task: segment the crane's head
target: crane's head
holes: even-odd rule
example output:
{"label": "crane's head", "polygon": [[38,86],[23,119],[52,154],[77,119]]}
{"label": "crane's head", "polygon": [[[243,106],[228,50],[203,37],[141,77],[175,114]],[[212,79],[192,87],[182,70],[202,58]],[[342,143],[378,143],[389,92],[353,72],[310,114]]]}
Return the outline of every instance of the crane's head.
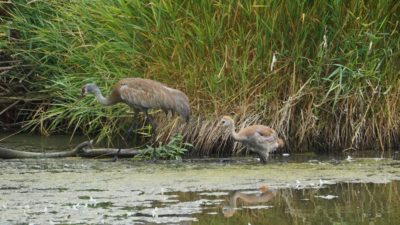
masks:
{"label": "crane's head", "polygon": [[222,119],[221,119],[219,124],[221,125],[219,126],[228,126],[234,123],[233,119],[231,117],[227,116],[223,116]]}
{"label": "crane's head", "polygon": [[232,207],[228,205],[226,205],[222,207],[222,213],[223,213],[225,217],[232,217],[235,212],[235,208]]}
{"label": "crane's head", "polygon": [[96,84],[90,83],[87,84],[82,87],[81,97],[83,97],[87,95],[88,94],[94,94],[99,91],[99,89]]}

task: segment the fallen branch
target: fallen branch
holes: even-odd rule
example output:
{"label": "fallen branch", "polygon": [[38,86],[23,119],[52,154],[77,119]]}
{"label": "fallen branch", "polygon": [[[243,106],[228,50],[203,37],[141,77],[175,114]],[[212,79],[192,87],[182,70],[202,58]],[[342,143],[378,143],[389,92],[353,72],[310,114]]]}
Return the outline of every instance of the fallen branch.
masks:
{"label": "fallen branch", "polygon": [[[104,148],[92,149],[92,140],[90,141],[86,141],[79,144],[72,150],[68,151],[54,152],[49,152],[45,153],[21,151],[0,147],[0,158],[6,159],[21,158],[49,158],[72,157],[113,157],[117,153],[118,149],[110,148]],[[132,157],[138,154],[140,150],[134,149],[121,149],[121,150],[118,156],[121,157]]]}
{"label": "fallen branch", "polygon": [[[90,141],[86,141],[76,146],[74,150],[72,151],[76,151],[76,156],[81,157],[112,157],[117,153],[118,149],[114,148],[99,148],[93,149],[92,146],[92,140]],[[136,149],[121,149],[121,150],[118,155],[118,157],[132,157],[138,154],[140,150]]]}

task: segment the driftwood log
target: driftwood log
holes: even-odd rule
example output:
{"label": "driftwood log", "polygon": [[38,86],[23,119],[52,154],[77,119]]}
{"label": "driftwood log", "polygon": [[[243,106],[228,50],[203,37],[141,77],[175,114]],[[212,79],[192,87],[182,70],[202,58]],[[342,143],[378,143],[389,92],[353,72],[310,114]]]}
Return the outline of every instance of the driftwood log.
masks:
{"label": "driftwood log", "polygon": [[[110,148],[99,148],[93,149],[92,144],[92,140],[86,141],[79,144],[72,150],[67,151],[42,153],[40,152],[33,152],[21,151],[5,148],[0,146],[0,158],[4,159],[23,158],[48,158],[71,157],[113,157],[117,153],[118,149]],[[119,152],[118,157],[132,157],[138,154],[139,150],[135,149],[121,149],[120,154]]]}

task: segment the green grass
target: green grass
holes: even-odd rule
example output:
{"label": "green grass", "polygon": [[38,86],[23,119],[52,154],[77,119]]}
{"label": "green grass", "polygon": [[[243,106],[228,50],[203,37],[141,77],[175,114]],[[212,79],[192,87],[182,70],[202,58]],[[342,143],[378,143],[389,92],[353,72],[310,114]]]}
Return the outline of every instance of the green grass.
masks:
{"label": "green grass", "polygon": [[[163,0],[143,1],[136,0],[122,1],[95,0],[91,1],[34,1],[29,3],[20,0],[0,6],[6,12],[1,20],[0,36],[1,56],[19,63],[7,63],[15,68],[2,73],[0,86],[9,91],[4,98],[39,98],[26,105],[18,104],[17,116],[24,124],[23,129],[49,134],[56,132],[82,132],[110,143],[126,129],[131,119],[126,106],[102,107],[92,98],[78,99],[82,84],[95,81],[106,94],[117,80],[126,77],[143,77],[158,80],[183,91],[190,97],[193,115],[190,125],[185,127],[176,121],[167,120],[159,113],[160,140],[168,139],[175,132],[182,133],[186,141],[195,144],[193,154],[221,154],[224,148],[241,150],[227,141],[227,135],[214,126],[220,116],[233,112],[242,126],[258,122],[272,126],[283,136],[292,151],[301,151],[305,149],[340,150],[348,148],[385,148],[399,146],[400,104],[399,96],[400,42],[400,3],[396,1],[308,1],[304,0],[272,1],[167,1]],[[24,95],[14,93],[18,82],[28,90]],[[277,60],[271,71],[271,64],[274,52]]]}
{"label": "green grass", "polygon": [[144,148],[140,149],[138,154],[134,156],[135,161],[136,160],[149,160],[153,159],[172,160],[182,160],[182,156],[188,151],[188,149],[194,147],[189,143],[184,143],[183,140],[183,136],[179,134],[177,134],[170,138],[170,141],[167,143],[159,143],[158,146],[151,146],[149,145]]}

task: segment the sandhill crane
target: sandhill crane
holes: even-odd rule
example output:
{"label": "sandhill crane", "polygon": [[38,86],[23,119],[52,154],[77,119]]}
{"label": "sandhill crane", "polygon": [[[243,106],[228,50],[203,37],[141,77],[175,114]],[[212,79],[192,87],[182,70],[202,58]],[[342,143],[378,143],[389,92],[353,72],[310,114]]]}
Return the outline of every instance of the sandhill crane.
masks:
{"label": "sandhill crane", "polygon": [[[153,142],[155,141],[156,135],[156,130],[157,126],[152,117],[148,113],[148,109],[162,109],[167,115],[170,111],[173,114],[177,113],[184,119],[186,123],[189,121],[190,109],[188,97],[182,92],[176,89],[171,88],[157,81],[140,78],[126,78],[118,81],[113,87],[109,96],[105,98],[96,84],[90,83],[83,86],[82,91],[82,96],[89,94],[93,94],[101,105],[110,106],[119,103],[125,103],[133,109],[134,113],[134,121],[126,134],[125,139],[129,138],[138,118],[138,114],[142,111],[145,115],[145,120],[151,124],[152,130],[151,130]],[[115,157],[117,158],[121,148],[120,147]]]}
{"label": "sandhill crane", "polygon": [[261,193],[253,194],[248,194],[238,191],[233,192],[230,197],[229,201],[229,205],[225,205],[223,208],[223,213],[225,217],[232,217],[235,212],[237,203],[237,199],[241,199],[244,203],[264,203],[268,202],[274,198],[278,192],[269,190],[268,186],[264,185],[259,188],[259,189]]}
{"label": "sandhill crane", "polygon": [[219,123],[223,126],[229,126],[231,130],[231,135],[234,140],[242,143],[252,151],[258,154],[261,160],[264,165],[266,163],[270,152],[275,151],[279,147],[283,147],[284,143],[282,139],[278,137],[277,132],[273,129],[269,127],[262,125],[254,125],[246,127],[242,129],[238,132],[235,131],[235,124],[233,119],[228,116],[224,116]]}

